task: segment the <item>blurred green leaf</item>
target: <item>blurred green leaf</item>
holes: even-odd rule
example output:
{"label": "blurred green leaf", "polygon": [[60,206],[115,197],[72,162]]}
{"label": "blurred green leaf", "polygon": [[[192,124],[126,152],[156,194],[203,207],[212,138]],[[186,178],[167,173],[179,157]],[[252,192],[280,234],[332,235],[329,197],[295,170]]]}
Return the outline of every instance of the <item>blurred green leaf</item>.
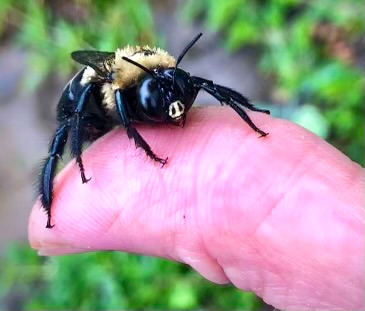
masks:
{"label": "blurred green leaf", "polygon": [[314,133],[320,137],[327,138],[328,134],[329,126],[328,122],[323,115],[322,115],[317,107],[312,105],[307,104],[302,106],[292,115],[291,120],[296,123],[306,128]]}
{"label": "blurred green leaf", "polygon": [[174,286],[169,296],[169,308],[172,309],[186,309],[197,308],[197,301],[196,292],[193,287],[193,284],[190,282],[179,280]]}
{"label": "blurred green leaf", "polygon": [[251,44],[257,41],[260,34],[258,33],[257,32],[257,28],[252,25],[241,20],[238,20],[234,22],[230,28],[229,35],[226,44],[229,49],[234,50],[246,43],[247,43]]}

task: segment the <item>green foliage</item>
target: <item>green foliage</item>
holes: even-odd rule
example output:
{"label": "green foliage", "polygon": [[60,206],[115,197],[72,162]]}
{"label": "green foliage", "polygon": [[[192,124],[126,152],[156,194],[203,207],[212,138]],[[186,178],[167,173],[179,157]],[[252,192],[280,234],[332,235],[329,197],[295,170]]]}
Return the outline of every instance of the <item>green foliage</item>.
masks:
{"label": "green foliage", "polygon": [[28,49],[32,78],[25,81],[29,89],[33,89],[41,83],[50,72],[56,72],[62,76],[68,76],[73,69],[74,63],[70,61],[70,53],[76,49],[114,50],[118,47],[139,42],[150,43],[155,40],[153,22],[150,8],[147,0],[126,0],[120,1],[116,0],[102,1],[91,0],[73,1],[45,1],[40,0],[30,1],[22,1],[0,0],[0,36],[9,24],[17,28],[16,38],[19,44]]}
{"label": "green foliage", "polygon": [[[275,79],[275,91],[273,96],[277,101],[294,103],[301,102],[316,106],[325,117],[329,126],[329,131],[320,131],[328,134],[327,139],[360,163],[364,164],[363,91],[364,80],[362,70],[356,65],[355,47],[362,37],[364,23],[362,14],[363,0],[324,0],[318,1],[296,0],[203,0],[198,2],[190,0],[184,5],[184,15],[188,20],[204,19],[207,28],[224,33],[224,44],[228,50],[233,51],[248,45],[262,49],[260,65],[261,70]],[[316,34],[321,26],[327,27],[320,39]],[[320,121],[314,116],[311,123]]]}
{"label": "green foliage", "polygon": [[179,264],[160,259],[145,257],[114,252],[103,252],[47,258],[40,257],[33,251],[26,247],[13,246],[0,261],[0,309],[13,309],[15,305],[9,305],[12,297],[17,296],[17,309],[44,310],[74,310],[78,309],[89,310],[136,309],[227,309],[231,310],[238,309],[257,310],[263,304],[253,293],[244,293],[230,286],[218,286],[205,280],[189,267]]}

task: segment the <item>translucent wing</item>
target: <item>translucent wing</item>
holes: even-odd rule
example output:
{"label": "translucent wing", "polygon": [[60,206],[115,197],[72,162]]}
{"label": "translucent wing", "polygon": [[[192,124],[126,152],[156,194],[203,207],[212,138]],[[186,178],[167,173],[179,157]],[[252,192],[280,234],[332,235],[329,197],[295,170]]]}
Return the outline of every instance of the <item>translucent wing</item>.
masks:
{"label": "translucent wing", "polygon": [[82,50],[78,51],[71,52],[71,56],[73,60],[79,63],[84,65],[89,66],[95,70],[100,76],[105,76],[109,73],[106,64],[115,57],[115,53],[113,52],[94,51],[86,50]]}

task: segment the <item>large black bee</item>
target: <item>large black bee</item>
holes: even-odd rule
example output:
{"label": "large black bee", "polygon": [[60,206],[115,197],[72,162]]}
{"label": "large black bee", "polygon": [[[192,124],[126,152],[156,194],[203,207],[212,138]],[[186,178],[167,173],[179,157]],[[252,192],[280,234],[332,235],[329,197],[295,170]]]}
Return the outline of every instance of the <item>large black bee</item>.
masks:
{"label": "large black bee", "polygon": [[247,98],[230,88],[218,85],[209,80],[191,75],[178,66],[186,53],[203,34],[199,33],[185,48],[176,60],[164,50],[147,46],[126,47],[112,52],[90,51],[76,51],[71,54],[73,60],[85,66],[68,83],[64,89],[58,104],[57,111],[58,127],[50,144],[49,153],[42,170],[39,190],[41,203],[48,215],[47,228],[52,228],[51,221],[51,208],[53,196],[53,181],[58,160],[62,156],[68,138],[70,138],[71,152],[79,167],[82,183],[86,183],[90,180],[86,176],[81,154],[84,141],[94,141],[118,125],[122,125],[126,130],[128,137],[134,140],[136,146],[143,148],[148,156],[163,165],[167,162],[167,158],[161,158],[156,155],[148,144],[133,126],[134,122],[155,123],[167,123],[184,126],[186,118],[186,114],[193,104],[198,92],[202,89],[216,98],[222,105],[226,104],[233,108],[248,125],[262,136],[268,135],[254,124],[242,107],[269,114],[269,111],[257,108],[250,103]]}

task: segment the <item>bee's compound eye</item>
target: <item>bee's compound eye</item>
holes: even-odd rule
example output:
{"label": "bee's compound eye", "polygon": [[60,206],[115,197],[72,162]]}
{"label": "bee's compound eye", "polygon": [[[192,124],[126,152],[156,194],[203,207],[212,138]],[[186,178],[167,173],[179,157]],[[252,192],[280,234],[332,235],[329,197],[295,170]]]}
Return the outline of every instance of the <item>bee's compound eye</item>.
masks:
{"label": "bee's compound eye", "polygon": [[165,121],[167,117],[166,112],[163,105],[163,100],[162,100],[159,88],[157,81],[152,78],[146,78],[141,84],[139,88],[137,93],[138,97],[139,108],[147,119],[157,122],[161,122]]}

